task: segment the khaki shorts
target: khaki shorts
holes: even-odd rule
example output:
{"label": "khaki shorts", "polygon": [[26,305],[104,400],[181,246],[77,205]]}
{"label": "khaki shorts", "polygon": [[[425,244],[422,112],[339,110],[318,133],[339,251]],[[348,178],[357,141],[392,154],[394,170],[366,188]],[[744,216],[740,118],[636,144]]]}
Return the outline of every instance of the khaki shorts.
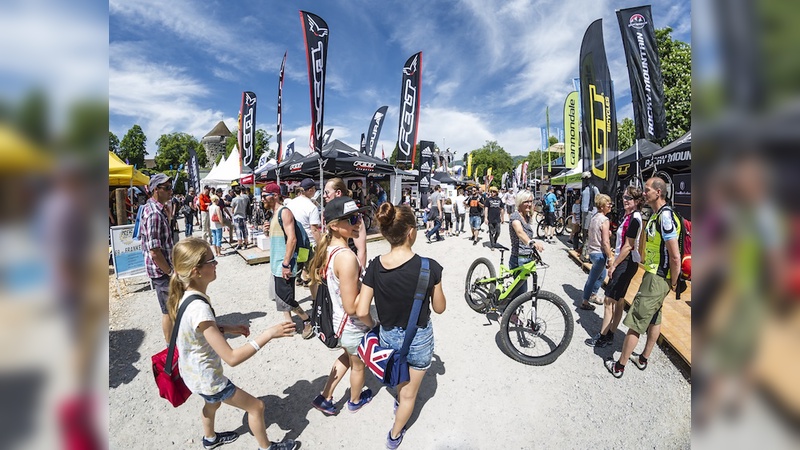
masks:
{"label": "khaki shorts", "polygon": [[657,325],[661,323],[663,301],[671,289],[667,280],[650,272],[646,272],[643,276],[640,288],[636,295],[629,311],[623,322],[628,328],[642,334],[646,332],[649,325]]}

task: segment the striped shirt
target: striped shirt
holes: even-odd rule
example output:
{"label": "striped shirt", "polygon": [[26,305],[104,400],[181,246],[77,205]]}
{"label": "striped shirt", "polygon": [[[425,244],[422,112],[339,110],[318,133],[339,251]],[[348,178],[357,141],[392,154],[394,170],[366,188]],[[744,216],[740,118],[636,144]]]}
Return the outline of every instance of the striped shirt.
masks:
{"label": "striped shirt", "polygon": [[143,207],[143,209],[140,225],[140,235],[145,261],[147,275],[151,278],[158,278],[167,275],[156,264],[153,260],[150,254],[150,250],[160,249],[170,267],[172,267],[171,254],[174,243],[167,216],[162,204],[150,198]]}

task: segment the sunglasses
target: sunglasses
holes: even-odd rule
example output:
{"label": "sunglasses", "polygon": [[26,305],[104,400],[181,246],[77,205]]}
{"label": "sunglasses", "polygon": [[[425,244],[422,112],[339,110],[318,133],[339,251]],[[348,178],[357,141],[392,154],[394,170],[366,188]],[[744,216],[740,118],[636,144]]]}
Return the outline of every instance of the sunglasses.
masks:
{"label": "sunglasses", "polygon": [[623,200],[627,201],[631,201],[635,198],[631,197],[633,196],[623,195]]}
{"label": "sunglasses", "polygon": [[158,185],[157,188],[165,190],[172,190],[172,185],[170,184],[166,185]]}
{"label": "sunglasses", "polygon": [[361,219],[362,215],[359,213],[352,215],[338,220],[344,220],[348,221],[351,226],[355,226]]}
{"label": "sunglasses", "polygon": [[210,264],[214,266],[215,266],[219,263],[218,262],[215,258],[212,258],[212,259],[205,261],[200,265]]}

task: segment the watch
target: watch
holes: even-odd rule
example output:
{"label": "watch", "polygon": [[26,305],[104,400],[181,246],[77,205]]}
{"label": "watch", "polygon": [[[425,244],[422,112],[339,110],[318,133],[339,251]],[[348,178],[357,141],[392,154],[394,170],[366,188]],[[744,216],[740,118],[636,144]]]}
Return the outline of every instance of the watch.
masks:
{"label": "watch", "polygon": [[281,263],[281,266],[286,269],[290,269],[291,267],[291,265],[288,265]]}

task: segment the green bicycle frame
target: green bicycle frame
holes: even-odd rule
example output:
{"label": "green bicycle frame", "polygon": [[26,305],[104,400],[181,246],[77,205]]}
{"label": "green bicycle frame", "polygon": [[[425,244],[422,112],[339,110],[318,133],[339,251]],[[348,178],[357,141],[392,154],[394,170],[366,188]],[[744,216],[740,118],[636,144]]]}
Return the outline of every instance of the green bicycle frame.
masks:
{"label": "green bicycle frame", "polygon": [[[536,261],[529,261],[529,262],[515,268],[510,269],[503,264],[500,264],[499,269],[499,277],[489,278],[480,281],[480,284],[496,283],[496,289],[501,293],[498,297],[498,302],[504,301],[510,293],[514,292],[518,285],[526,280],[530,274],[536,272]],[[503,280],[508,274],[515,275],[513,282],[506,288],[503,284]]]}

